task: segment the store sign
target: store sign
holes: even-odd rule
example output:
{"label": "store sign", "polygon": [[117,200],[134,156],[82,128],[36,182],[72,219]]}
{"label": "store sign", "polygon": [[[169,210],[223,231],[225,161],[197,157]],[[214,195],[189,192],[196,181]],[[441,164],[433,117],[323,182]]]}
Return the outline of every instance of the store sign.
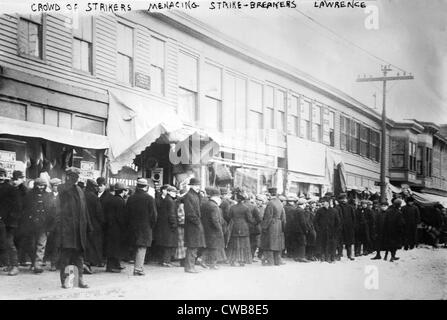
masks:
{"label": "store sign", "polygon": [[94,179],[97,177],[97,174],[95,174],[96,170],[95,169],[95,164],[94,162],[86,161],[80,161],[80,168],[81,172],[80,177],[81,180]]}
{"label": "store sign", "polygon": [[265,155],[247,152],[243,152],[239,153],[236,153],[236,161],[241,162],[247,164],[252,164],[273,167],[275,166],[275,158],[272,156]]}
{"label": "store sign", "polygon": [[150,90],[151,84],[151,80],[149,75],[147,75],[140,73],[136,72],[135,77],[135,86],[138,87],[148,90]]}
{"label": "store sign", "polygon": [[16,171],[16,154],[15,152],[0,150],[0,167],[6,170],[7,174],[8,177],[12,177],[12,174],[15,169]]}

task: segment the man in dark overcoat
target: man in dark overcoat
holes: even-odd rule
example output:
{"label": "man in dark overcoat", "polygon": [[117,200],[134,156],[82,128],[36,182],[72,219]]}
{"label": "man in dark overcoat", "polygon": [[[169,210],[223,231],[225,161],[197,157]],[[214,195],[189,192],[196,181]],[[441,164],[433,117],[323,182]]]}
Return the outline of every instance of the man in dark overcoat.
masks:
{"label": "man in dark overcoat", "polygon": [[129,221],[130,232],[133,237],[133,244],[137,247],[134,268],[134,275],[145,275],[143,266],[147,248],[152,246],[152,231],[155,226],[157,218],[157,213],[155,199],[147,193],[148,189],[148,181],[142,178],[137,180],[137,183],[135,193],[129,197],[126,207]]}
{"label": "man in dark overcoat", "polygon": [[97,195],[98,187],[96,180],[88,179],[86,184],[85,193],[86,200],[93,231],[88,234],[87,241],[87,246],[85,254],[85,261],[86,267],[84,271],[89,274],[92,274],[91,266],[98,266],[102,264],[103,250],[103,232],[104,218],[103,211],[100,200]]}
{"label": "man in dark overcoat", "polygon": [[121,264],[121,260],[127,249],[126,236],[125,232],[127,228],[126,206],[124,196],[127,188],[121,181],[114,184],[115,195],[110,200],[106,202],[105,207],[103,208],[106,226],[106,248],[105,246],[107,260],[106,265],[106,272],[120,273],[122,269]]}
{"label": "man in dark overcoat", "polygon": [[316,212],[316,202],[313,200],[306,201],[306,198],[299,198],[297,204],[297,205],[305,210],[305,215],[308,231],[306,235],[306,246],[305,250],[306,254],[306,259],[312,261],[317,260],[318,253],[318,249],[316,241],[316,237],[317,237],[314,225],[314,220]]}
{"label": "man in dark overcoat", "polygon": [[294,213],[295,213],[293,231],[293,238],[296,242],[296,251],[293,257],[295,261],[302,262],[310,262],[306,258],[306,254],[307,236],[311,230],[311,226],[313,229],[313,223],[309,221],[305,209],[306,203],[305,199],[297,199],[297,207]]}
{"label": "man in dark overcoat", "polygon": [[297,248],[296,239],[294,239],[294,229],[296,225],[296,209],[295,205],[296,199],[292,198],[293,197],[288,197],[286,202],[284,206],[284,210],[286,218],[286,223],[284,233],[286,256],[293,259],[296,255]]}
{"label": "man in dark overcoat", "polygon": [[376,255],[370,260],[380,260],[381,256],[380,251],[384,249],[383,242],[383,231],[385,216],[386,212],[388,208],[388,204],[386,200],[380,203],[380,205],[379,210],[375,210],[374,213],[374,226],[372,239],[373,239],[374,250],[376,251]]}
{"label": "man in dark overcoat", "polygon": [[217,269],[218,251],[225,247],[224,238],[221,220],[221,210],[219,206],[221,202],[220,191],[216,188],[210,188],[206,191],[210,199],[201,203],[201,212],[202,216],[201,219],[204,231],[206,247],[206,252],[205,254],[208,258],[209,267],[212,269]]}
{"label": "man in dark overcoat", "polygon": [[331,263],[335,262],[335,252],[337,237],[337,230],[339,227],[340,222],[339,219],[339,214],[335,208],[330,207],[329,198],[323,197],[320,201],[324,206],[317,210],[314,222],[317,234],[317,241],[319,245],[321,252],[321,260]]}
{"label": "man in dark overcoat", "polygon": [[402,203],[401,199],[396,198],[393,202],[392,206],[388,208],[385,214],[384,224],[383,231],[383,240],[384,248],[391,252],[391,256],[390,263],[399,259],[396,255],[396,251],[402,247],[404,234],[405,222],[400,208]]}
{"label": "man in dark overcoat", "polygon": [[[106,220],[104,208],[106,207],[106,203],[113,198],[114,191],[112,191],[113,189],[113,185],[111,185],[108,189],[107,187],[107,183],[105,178],[103,177],[97,177],[96,181],[98,185],[98,197],[100,200],[102,209],[103,209],[104,220],[105,222]],[[105,257],[106,239],[106,223],[104,222],[103,227],[103,261],[105,261]],[[101,266],[105,265],[102,261]]]}
{"label": "man in dark overcoat", "polygon": [[223,231],[224,235],[225,243],[228,243],[230,235],[230,231],[228,226],[229,220],[230,222],[229,214],[230,208],[234,203],[231,199],[232,195],[231,191],[229,189],[225,188],[221,188],[220,190],[222,195],[222,200],[220,205],[221,213],[223,220]]}
{"label": "man in dark overcoat", "polygon": [[201,212],[200,207],[201,203],[200,190],[200,181],[192,177],[189,183],[190,188],[183,198],[185,217],[185,221],[184,246],[187,248],[184,266],[185,272],[192,273],[196,273],[200,272],[195,269],[195,261],[197,257],[198,248],[203,248],[206,246],[204,232],[201,220]]}
{"label": "man in dark overcoat", "polygon": [[347,253],[347,258],[351,260],[355,260],[352,256],[352,245],[354,244],[355,236],[355,211],[353,207],[347,203],[347,196],[344,192],[338,196],[339,201],[339,205],[335,208],[339,210],[340,215],[338,216],[341,218],[343,243],[346,249]]}
{"label": "man in dark overcoat", "polygon": [[156,225],[155,228],[155,243],[161,248],[162,256],[161,264],[166,267],[172,267],[171,261],[172,257],[175,253],[175,249],[178,243],[178,230],[177,205],[176,201],[177,189],[171,185],[166,188],[167,193],[164,198],[160,200]]}
{"label": "man in dark overcoat", "polygon": [[59,195],[56,204],[56,223],[58,230],[58,242],[60,249],[60,278],[63,288],[65,280],[65,267],[73,263],[79,269],[79,288],[89,288],[83,279],[83,267],[84,263],[83,259],[87,244],[87,235],[92,229],[84,193],[76,184],[79,178],[80,172],[78,168],[71,167],[66,170],[66,183],[60,186],[59,191]]}
{"label": "man in dark overcoat", "polygon": [[247,199],[243,201],[243,204],[249,208],[251,217],[252,217],[253,221],[249,223],[250,245],[252,255],[252,259],[255,263],[256,262],[255,258],[255,254],[257,249],[259,245],[259,239],[261,232],[261,228],[260,223],[261,225],[262,220],[259,209],[258,209],[257,205],[252,202],[253,198],[251,199]]}
{"label": "man in dark overcoat", "polygon": [[284,233],[286,222],[286,218],[283,205],[277,196],[277,188],[270,188],[269,191],[271,198],[266,207],[264,213],[263,220],[261,224],[262,231],[261,236],[261,248],[263,251],[263,265],[269,266],[274,265],[282,265],[281,254],[285,247],[284,242]]}
{"label": "man in dark overcoat", "polygon": [[416,246],[417,242],[417,225],[421,222],[419,209],[414,202],[414,198],[411,196],[406,198],[406,206],[402,207],[402,213],[405,223],[405,227],[404,248],[405,250],[412,249]]}
{"label": "man in dark overcoat", "polygon": [[356,212],[355,229],[355,243],[354,248],[356,257],[361,255],[362,251],[362,245],[363,247],[363,255],[366,255],[367,253],[369,242],[369,235],[368,222],[367,217],[370,213],[367,207],[367,200],[361,200],[361,204],[359,208],[356,209],[355,214]]}

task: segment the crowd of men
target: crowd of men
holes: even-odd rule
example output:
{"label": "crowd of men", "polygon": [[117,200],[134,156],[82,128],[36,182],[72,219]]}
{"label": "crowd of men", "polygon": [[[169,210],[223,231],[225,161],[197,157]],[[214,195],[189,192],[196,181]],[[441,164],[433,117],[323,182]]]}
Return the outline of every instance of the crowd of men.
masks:
{"label": "crowd of men", "polygon": [[[155,196],[150,196],[148,179],[139,178],[133,191],[120,182],[108,187],[104,178],[88,179],[85,186],[79,184],[80,169],[71,167],[66,170],[65,184],[59,179],[36,178],[31,189],[26,188],[23,172],[14,171],[11,180],[6,179],[6,171],[0,168],[0,261],[8,275],[19,275],[19,265],[27,265],[27,260],[31,260],[31,270],[37,274],[43,272],[45,263],[49,261],[51,272],[59,269],[62,287],[66,287],[65,266],[74,265],[79,269],[79,287],[88,288],[82,274],[93,274],[92,267],[105,267],[105,272],[120,273],[124,268],[121,261],[132,262],[134,276],[145,275],[144,265],[150,255],[157,256],[162,267],[174,267],[173,260],[179,260],[187,273],[198,273],[197,265],[207,269],[218,269],[218,264],[227,263],[234,267],[260,261],[263,266],[282,265],[284,255],[300,263],[314,261],[337,262],[346,254],[347,259],[352,260],[361,255],[375,254],[371,259],[387,259],[389,253],[391,262],[398,260],[396,253],[400,248],[413,249],[418,244],[418,227],[425,220],[412,197],[392,199],[392,206],[385,202],[362,200],[358,206],[353,202],[349,203],[346,193],[335,196],[329,193],[317,201],[279,195],[276,188],[270,188],[268,194],[251,194],[239,189],[216,188],[212,187],[201,190],[199,179],[191,178],[188,189],[179,191],[174,186],[163,185]],[[433,242],[436,247],[439,239],[446,235],[447,223],[446,209],[436,209],[432,217],[437,223],[425,223],[427,234],[434,235]]]}

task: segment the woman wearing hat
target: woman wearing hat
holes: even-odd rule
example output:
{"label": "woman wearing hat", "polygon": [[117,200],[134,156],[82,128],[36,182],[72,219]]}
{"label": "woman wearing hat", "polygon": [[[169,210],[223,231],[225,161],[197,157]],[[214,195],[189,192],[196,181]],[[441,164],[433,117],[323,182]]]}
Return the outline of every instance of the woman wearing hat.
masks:
{"label": "woman wearing hat", "polygon": [[239,189],[234,192],[234,197],[237,202],[237,204],[231,207],[229,214],[230,221],[229,223],[231,232],[230,233],[230,237],[228,245],[228,258],[231,266],[235,266],[237,261],[241,267],[248,263],[249,265],[252,261],[249,234],[249,224],[255,222],[251,216],[249,208],[242,203],[246,198],[245,194]]}

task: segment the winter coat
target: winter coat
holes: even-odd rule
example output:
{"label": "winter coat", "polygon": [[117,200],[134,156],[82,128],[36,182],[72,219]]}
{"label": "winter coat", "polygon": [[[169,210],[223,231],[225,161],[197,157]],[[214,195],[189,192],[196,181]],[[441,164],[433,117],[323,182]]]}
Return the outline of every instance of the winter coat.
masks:
{"label": "winter coat", "polygon": [[369,229],[368,222],[368,218],[366,218],[371,216],[371,213],[369,209],[365,208],[358,208],[355,212],[356,216],[355,225],[355,242],[363,243],[364,244],[368,244],[370,241]]}
{"label": "winter coat", "polygon": [[280,251],[284,250],[285,245],[284,240],[284,233],[286,222],[286,218],[284,208],[281,202],[278,198],[274,198],[269,201],[264,211],[263,220],[261,224],[262,231],[261,236],[261,247],[263,250]]}
{"label": "winter coat", "polygon": [[417,226],[420,222],[420,213],[418,207],[414,205],[406,205],[401,209],[403,218],[405,222],[405,245],[415,246],[417,240]]}
{"label": "winter coat", "polygon": [[249,207],[241,202],[237,204],[230,207],[229,217],[230,219],[229,227],[230,229],[230,237],[249,237],[250,233],[249,225],[255,222],[251,215],[251,211]]}
{"label": "winter coat", "polygon": [[315,216],[314,225],[316,230],[317,236],[317,241],[321,242],[321,239],[326,239],[330,244],[335,245],[337,240],[337,231],[339,227],[340,223],[339,217],[338,213],[336,209],[331,207],[327,208],[321,207],[323,208],[318,209]]}
{"label": "winter coat", "polygon": [[155,199],[142,189],[137,189],[133,195],[131,195],[127,201],[126,208],[129,224],[129,232],[131,236],[130,243],[138,247],[151,247],[153,234],[152,230],[155,226],[157,217],[157,212],[155,206]]}
{"label": "winter coat", "polygon": [[383,248],[383,231],[386,212],[386,211],[379,210],[375,210],[374,212],[373,210],[374,218],[374,229],[372,237],[372,240],[374,245],[374,249],[379,251],[384,249]]}
{"label": "winter coat", "polygon": [[37,233],[48,232],[54,229],[56,216],[56,208],[55,203],[52,198],[52,194],[45,191],[41,193],[36,190],[38,189],[32,189],[26,196],[24,200],[24,221],[25,229],[28,232]]}
{"label": "winter coat", "polygon": [[314,214],[308,209],[306,209],[304,213],[305,217],[305,221],[307,226],[308,232],[306,236],[306,241],[307,245],[312,246],[314,246],[316,242],[316,233],[314,225]]}
{"label": "winter coat", "polygon": [[402,247],[404,232],[405,223],[401,211],[397,208],[393,206],[389,207],[385,214],[383,230],[383,244],[385,250],[396,250]]}
{"label": "winter coat", "polygon": [[87,207],[85,195],[81,188],[76,185],[63,184],[59,186],[58,190],[59,192],[56,204],[57,247],[65,249],[75,249],[85,252],[87,244],[87,234],[93,231]]}
{"label": "winter coat", "polygon": [[340,213],[342,234],[343,244],[348,246],[354,244],[355,236],[355,226],[356,220],[355,213],[355,209],[351,206],[347,204],[340,203],[336,208],[338,209]]}
{"label": "winter coat", "polygon": [[104,218],[103,211],[100,200],[97,195],[93,190],[86,190],[85,193],[86,202],[91,222],[93,231],[87,235],[88,244],[86,249],[85,256],[86,261],[92,264],[97,265],[101,264],[103,256],[103,234]]}
{"label": "winter coat", "polygon": [[121,258],[125,251],[127,245],[126,240],[127,222],[125,201],[120,195],[114,195],[105,203],[105,207],[103,208],[105,219],[106,228],[105,245],[105,252],[107,257],[114,258]]}
{"label": "winter coat", "polygon": [[6,227],[13,228],[17,228],[19,220],[21,211],[19,194],[13,186],[6,182],[2,182],[4,183],[0,183],[0,223],[2,222]]}
{"label": "winter coat", "polygon": [[252,235],[259,235],[261,232],[261,228],[260,224],[262,221],[261,217],[260,212],[257,206],[249,202],[245,202],[244,205],[248,207],[250,212],[250,216],[253,218],[253,222],[249,223],[249,234]]}
{"label": "winter coat", "polygon": [[176,201],[168,194],[164,199],[160,200],[159,205],[159,209],[157,213],[157,219],[154,231],[154,236],[155,244],[159,246],[168,247],[172,248],[177,247],[178,239],[178,224],[177,211],[178,207]]}
{"label": "winter coat", "polygon": [[201,221],[201,213],[200,209],[201,201],[200,195],[191,188],[183,197],[185,215],[184,247],[195,248],[201,248],[205,247],[205,239],[203,227]]}
{"label": "winter coat", "polygon": [[222,228],[221,210],[217,204],[212,199],[207,201],[203,201],[201,205],[201,212],[202,216],[201,219],[204,230],[205,240],[206,244],[206,248],[212,248],[216,249],[225,247],[224,236]]}

